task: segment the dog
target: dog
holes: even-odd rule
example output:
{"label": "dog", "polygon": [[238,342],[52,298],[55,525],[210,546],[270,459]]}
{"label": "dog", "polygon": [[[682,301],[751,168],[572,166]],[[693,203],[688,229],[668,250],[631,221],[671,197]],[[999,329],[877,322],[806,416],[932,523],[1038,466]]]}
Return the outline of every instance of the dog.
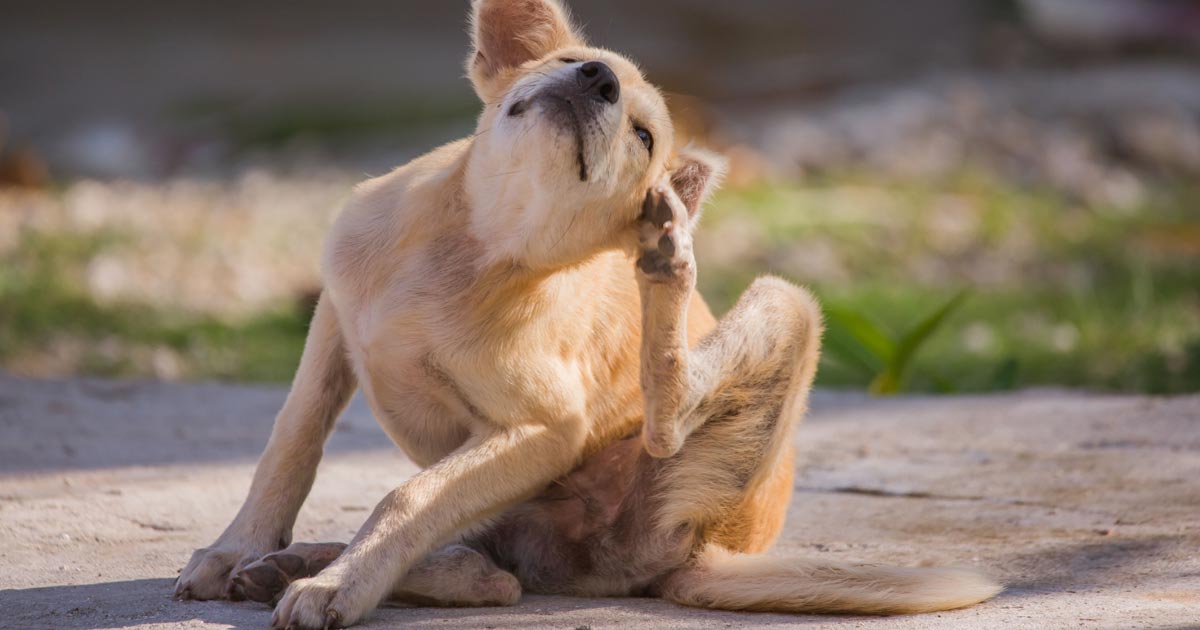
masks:
{"label": "dog", "polygon": [[[666,101],[628,58],[587,45],[558,0],[476,0],[471,7],[472,45],[466,72],[484,106],[475,133],[358,187],[331,232],[323,261],[323,287],[292,389],[277,418],[243,507],[213,545],[196,551],[176,582],[177,598],[277,601],[272,628],[321,628],[354,625],[387,598],[432,605],[508,605],[523,591],[594,596],[653,595],[686,605],[735,610],[893,614],[953,609],[986,600],[1001,588],[973,570],[840,565],[760,556],[780,533],[793,486],[793,431],[804,414],[817,365],[822,325],[818,304],[808,292],[778,278],[757,279],[718,322],[697,292],[691,236],[701,209],[725,168],[719,156],[694,148],[677,149]],[[385,431],[423,470],[384,497],[349,545],[291,543],[291,529],[315,478],[324,443],[355,389],[360,389]]]}

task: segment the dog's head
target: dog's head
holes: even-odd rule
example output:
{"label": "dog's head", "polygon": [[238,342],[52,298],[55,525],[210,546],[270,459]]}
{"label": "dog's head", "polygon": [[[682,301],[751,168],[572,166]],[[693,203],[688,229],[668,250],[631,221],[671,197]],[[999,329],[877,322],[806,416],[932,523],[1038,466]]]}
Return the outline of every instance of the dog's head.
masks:
{"label": "dog's head", "polygon": [[724,163],[711,153],[693,150],[676,151],[673,126],[662,94],[644,78],[635,64],[618,54],[587,45],[558,0],[474,0],[472,16],[473,49],[467,63],[468,75],[485,106],[474,138],[465,182],[472,210],[472,229],[501,255],[538,267],[568,264],[606,248],[625,247],[649,187],[668,177],[694,214],[713,187]]}

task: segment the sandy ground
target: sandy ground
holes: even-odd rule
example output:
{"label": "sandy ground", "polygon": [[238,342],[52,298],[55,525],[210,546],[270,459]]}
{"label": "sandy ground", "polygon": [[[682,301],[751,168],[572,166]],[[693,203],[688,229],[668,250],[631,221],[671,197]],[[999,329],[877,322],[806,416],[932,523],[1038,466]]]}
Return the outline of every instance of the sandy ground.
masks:
{"label": "sandy ground", "polygon": [[[789,523],[774,553],[893,563],[931,562],[980,566],[1010,586],[994,601],[964,611],[904,618],[824,617],[723,613],[687,609],[649,599],[593,600],[531,596],[510,609],[382,609],[364,628],[664,628],[780,627],[897,629],[962,628],[1200,628],[1200,397],[1168,399],[1036,392],[1007,396],[876,401],[819,392],[812,416],[795,437],[803,453]],[[211,542],[236,511],[284,390],[277,388],[94,381],[32,381],[0,375],[0,625],[11,628],[265,629],[271,612],[260,604],[171,601],[171,582],[193,548]],[[347,540],[377,499],[415,468],[393,448],[357,401],[333,437],[319,480],[295,530],[296,540]]]}

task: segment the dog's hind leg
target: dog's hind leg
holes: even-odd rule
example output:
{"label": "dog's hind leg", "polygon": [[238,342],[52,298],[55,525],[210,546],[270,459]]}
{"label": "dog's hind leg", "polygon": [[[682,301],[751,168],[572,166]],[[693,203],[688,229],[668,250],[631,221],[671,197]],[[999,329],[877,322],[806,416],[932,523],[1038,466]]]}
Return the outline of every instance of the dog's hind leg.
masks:
{"label": "dog's hind leg", "polygon": [[702,532],[704,546],[686,566],[667,575],[655,589],[665,598],[686,605],[720,609],[810,613],[897,614],[948,610],[981,602],[998,593],[1000,585],[970,569],[885,567],[752,555],[768,548],[781,530],[792,491],[793,458],[791,444],[795,427],[803,413],[815,371],[820,326],[814,303],[806,294],[782,281],[768,279],[756,281],[733,309],[687,358],[687,372],[681,377],[680,416],[659,417],[659,425],[678,432],[666,435],[683,443],[676,454],[663,462],[658,527],[673,528],[687,523]]}
{"label": "dog's hind leg", "polygon": [[805,291],[777,278],[756,279],[732,310],[718,321],[717,327],[688,353],[685,396],[678,416],[658,417],[659,423],[645,439],[667,437],[669,448],[679,450],[664,463],[661,523],[690,523],[706,530],[706,540],[718,540],[738,550],[763,550],[773,542],[781,529],[792,490],[794,433],[805,413],[818,361],[821,325],[815,300]]}
{"label": "dog's hind leg", "polygon": [[248,600],[268,603],[274,602],[290,583],[298,579],[315,575],[339,556],[347,546],[345,543],[294,543],[285,549],[269,554],[246,566],[233,576],[233,581]]}
{"label": "dog's hind leg", "polygon": [[[658,447],[676,453],[662,462],[658,527],[668,530],[687,524],[702,532],[702,548],[686,565],[664,577],[654,589],[661,597],[686,605],[718,609],[808,613],[903,614],[954,609],[984,601],[1002,589],[994,581],[971,569],[887,567],[753,555],[766,549],[780,533],[792,491],[794,429],[803,413],[816,364],[820,325],[813,302],[805,293],[777,279],[757,280],[730,313],[690,352],[676,344],[674,351],[685,360],[686,371],[667,383],[679,392],[672,403],[679,415],[656,416],[657,427],[648,427],[647,440],[666,436]],[[651,365],[665,371],[673,362],[655,365],[651,357]]]}
{"label": "dog's hind leg", "polygon": [[[726,379],[698,405],[685,425],[696,427],[678,454],[664,461],[658,527],[667,528],[689,523],[702,533],[704,544],[690,561],[658,582],[655,590],[661,597],[680,604],[714,609],[804,613],[873,614],[903,614],[955,609],[984,601],[1002,590],[999,585],[974,569],[891,567],[832,562],[822,559],[784,558],[762,555],[781,531],[792,489],[792,436],[802,402],[810,377],[802,365],[796,367],[801,380],[781,389],[773,367],[741,381]],[[751,290],[729,317],[731,322],[756,311],[750,307],[757,298]],[[713,334],[720,338],[725,319]],[[775,335],[776,343],[787,336]]]}
{"label": "dog's hind leg", "polygon": [[501,569],[487,556],[467,546],[454,544],[434,552],[417,564],[401,579],[387,599],[393,601],[424,606],[459,607],[509,606],[516,604],[521,595],[521,586],[514,575]]}
{"label": "dog's hind leg", "polygon": [[[504,606],[515,604],[521,593],[520,584],[513,575],[502,570],[487,556],[466,546],[454,544],[434,552],[413,567],[399,582],[388,597],[389,601],[425,606],[462,607]],[[248,599],[266,603],[274,603],[292,581],[315,575],[335,560],[348,546],[343,543],[296,543],[283,550],[267,555],[242,569],[233,579]]]}
{"label": "dog's hind leg", "polygon": [[693,348],[687,347],[688,310],[697,277],[691,246],[688,208],[670,186],[653,189],[647,199],[641,230],[642,254],[637,266],[643,314],[643,333],[641,355],[641,380],[646,403],[643,435],[647,451],[655,457],[668,457],[679,452],[690,433],[728,406],[744,411],[743,416],[763,415],[745,407],[753,401],[776,405],[791,427],[803,415],[817,364],[821,331],[820,311],[814,298],[806,291],[778,278],[761,278],[755,281],[732,310]]}
{"label": "dog's hind leg", "polygon": [[689,349],[685,332],[696,276],[689,231],[690,205],[676,194],[678,183],[653,189],[647,198],[640,231],[642,254],[637,267],[643,314],[641,374],[645,403],[643,440],[650,455],[665,459],[660,523],[668,529],[685,524],[702,528],[708,541],[718,540],[739,551],[762,550],[772,543],[781,528],[791,490],[793,430],[805,412],[818,361],[821,330],[820,310],[814,298],[806,291],[778,278],[759,278],[707,335]]}
{"label": "dog's hind leg", "polygon": [[[818,360],[821,326],[817,302],[805,291],[775,277],[756,280],[735,306],[692,350],[678,343],[670,350],[678,359],[659,362],[664,350],[654,350],[644,359],[654,371],[647,380],[661,384],[647,391],[647,416],[643,439],[650,454],[663,457],[658,525],[669,529],[686,524],[704,531],[705,541],[716,541],[738,551],[762,551],[771,545],[781,530],[792,491],[794,431],[805,412]],[[660,405],[663,382],[675,392]],[[666,293],[666,286],[650,286],[648,291]],[[664,343],[649,337],[647,344]],[[652,327],[643,334],[655,335]]]}
{"label": "dog's hind leg", "polygon": [[1001,590],[993,581],[972,570],[861,566],[737,553],[764,551],[779,534],[792,490],[792,434],[805,409],[817,364],[821,325],[817,304],[806,292],[776,278],[756,280],[735,306],[693,350],[688,348],[683,334],[687,303],[695,275],[685,223],[687,216],[672,190],[661,190],[647,202],[646,222],[642,227],[643,258],[638,265],[644,315],[642,375],[647,411],[644,439],[650,454],[668,458],[662,464],[658,526],[669,530],[688,524],[701,532],[703,546],[687,565],[666,575],[654,589],[665,598],[686,605],[733,610],[826,613],[891,614],[947,610],[981,602]]}
{"label": "dog's hind leg", "polygon": [[276,420],[268,443],[260,459],[247,497],[236,517],[213,545],[196,551],[176,582],[175,597],[198,599],[239,598],[243,595],[231,578],[241,568],[269,553],[290,545],[295,518],[315,479],[324,444],[356,386],[356,379],[349,363],[334,307],[326,294],[319,300],[293,386]]}

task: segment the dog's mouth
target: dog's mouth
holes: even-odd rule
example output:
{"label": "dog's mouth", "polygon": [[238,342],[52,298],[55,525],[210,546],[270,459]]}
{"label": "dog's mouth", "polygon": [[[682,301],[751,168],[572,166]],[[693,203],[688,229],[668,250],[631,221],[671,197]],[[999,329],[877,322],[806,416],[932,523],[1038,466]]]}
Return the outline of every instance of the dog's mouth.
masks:
{"label": "dog's mouth", "polygon": [[578,119],[578,115],[572,108],[571,117],[573,123],[572,128],[575,140],[576,154],[576,159],[579,169],[579,177],[581,182],[587,182],[589,178],[588,166],[584,154],[584,144],[585,140],[582,127]]}
{"label": "dog's mouth", "polygon": [[520,117],[526,113],[535,100],[540,100],[548,105],[545,110],[551,121],[567,130],[574,137],[579,178],[581,182],[587,182],[589,178],[589,170],[585,155],[585,138],[584,129],[576,103],[570,99],[552,94],[543,94],[531,99],[522,100],[515,103],[510,107],[507,113],[508,117]]}

